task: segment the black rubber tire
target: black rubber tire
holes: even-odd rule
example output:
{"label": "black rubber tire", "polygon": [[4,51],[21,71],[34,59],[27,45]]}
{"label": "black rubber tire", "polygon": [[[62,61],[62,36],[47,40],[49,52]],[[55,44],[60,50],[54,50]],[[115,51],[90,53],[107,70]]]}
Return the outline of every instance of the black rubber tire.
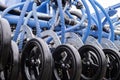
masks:
{"label": "black rubber tire", "polygon": [[[120,75],[120,53],[117,51],[113,49],[103,49],[104,52],[106,56],[106,59],[108,55],[108,58],[109,58],[110,62],[108,63],[108,66],[107,66],[106,76],[105,76],[105,79],[107,79],[107,80],[117,80]],[[111,73],[109,73],[111,69]],[[113,61],[115,61],[113,62]],[[110,79],[110,78],[112,78]],[[112,62],[112,63],[111,63]],[[111,76],[110,75],[111,75]],[[110,77],[109,76],[110,76]]]}
{"label": "black rubber tire", "polygon": [[19,62],[19,52],[18,47],[16,43],[12,41],[11,45],[11,49],[9,53],[9,56],[7,60],[7,64],[6,64],[4,72],[5,80],[17,80],[19,75],[19,67],[20,69],[19,65],[20,67]]}
{"label": "black rubber tire", "polygon": [[7,20],[3,18],[0,18],[0,63],[2,66],[3,69],[5,65],[6,64],[9,53],[11,46],[11,31],[10,26]]}
{"label": "black rubber tire", "polygon": [[100,80],[105,76],[106,70],[107,66],[106,68],[107,65],[106,58],[104,54],[104,53],[101,48],[91,45],[85,45],[83,46],[78,50],[82,60],[82,69],[83,67],[82,71],[81,80]]}
{"label": "black rubber tire", "polygon": [[[53,68],[52,63],[52,55],[47,45],[42,39],[38,38],[34,38],[30,40],[26,43],[26,44],[23,50],[21,58],[21,71],[23,80],[50,80],[50,79],[52,75],[52,66]],[[30,52],[35,49],[35,51],[39,51],[37,52]],[[37,63],[39,64],[35,64],[35,63],[36,58],[38,62],[36,62]],[[34,75],[34,79],[32,78],[30,74],[32,74],[33,77]],[[34,63],[30,61],[33,60],[34,60]],[[29,72],[31,71],[33,72],[34,70],[34,73]],[[32,59],[33,58],[35,59]],[[37,70],[38,69],[40,70]]]}
{"label": "black rubber tire", "polygon": [[[61,45],[57,47],[53,53],[54,63],[54,73],[53,71],[54,75],[53,73],[54,76],[52,80],[79,80],[80,79],[81,71],[82,71],[81,58],[76,48],[75,49],[72,45],[64,44],[66,45]],[[69,73],[69,77],[67,73],[68,72],[70,72],[71,71],[71,73]],[[68,55],[66,57],[66,59],[64,55]],[[63,54],[64,51],[66,54]],[[65,58],[65,60],[61,59],[64,58]]]}

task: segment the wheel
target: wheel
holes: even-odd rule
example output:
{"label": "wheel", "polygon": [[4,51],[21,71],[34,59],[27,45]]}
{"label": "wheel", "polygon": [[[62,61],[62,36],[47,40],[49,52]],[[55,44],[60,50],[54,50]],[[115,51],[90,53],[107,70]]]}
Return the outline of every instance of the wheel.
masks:
{"label": "wheel", "polygon": [[107,63],[106,64],[106,59],[104,54],[102,50],[98,47],[91,45],[85,45],[83,46],[78,50],[82,60],[82,66],[83,70],[82,68],[81,80],[100,80],[105,76]]}
{"label": "wheel", "polygon": [[104,52],[106,56],[107,62],[107,69],[105,79],[110,80],[117,80],[120,75],[120,53],[113,49],[103,49]]}
{"label": "wheel", "polygon": [[41,39],[37,38],[32,38],[34,39],[29,40],[26,44],[23,50],[21,58],[21,71],[23,80],[50,80],[52,73],[52,55],[46,43]]}
{"label": "wheel", "polygon": [[19,54],[18,47],[16,43],[12,41],[11,46],[12,46],[10,51],[9,52],[9,56],[7,60],[7,63],[3,71],[4,75],[4,79],[7,80],[17,80],[18,79],[19,71]]}
{"label": "wheel", "polygon": [[[3,18],[0,18],[0,63],[3,69],[5,65],[6,64],[9,53],[11,45],[11,31],[10,26],[7,20]],[[0,69],[1,71],[1,66]]]}
{"label": "wheel", "polygon": [[61,45],[57,47],[53,53],[54,63],[54,78],[51,80],[79,80],[80,78],[82,68],[81,63],[81,59],[79,54],[77,50],[78,49],[76,49],[71,45],[65,44],[67,45]]}

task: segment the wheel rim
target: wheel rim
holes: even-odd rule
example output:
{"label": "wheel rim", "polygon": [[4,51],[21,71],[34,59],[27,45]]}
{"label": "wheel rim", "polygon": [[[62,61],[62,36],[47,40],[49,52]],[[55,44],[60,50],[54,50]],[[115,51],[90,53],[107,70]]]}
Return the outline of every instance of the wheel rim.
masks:
{"label": "wheel rim", "polygon": [[[79,51],[82,61],[82,68],[83,66],[81,78],[87,80],[99,79],[103,78],[106,71],[106,63],[103,64],[102,61],[103,61],[101,57],[102,57],[101,53],[100,53],[99,49],[90,45],[85,45],[79,49]],[[105,62],[105,57],[104,59]],[[106,56],[103,56],[104,57]]]}
{"label": "wheel rim", "polygon": [[[61,55],[57,56],[56,58],[58,58],[59,60],[57,60],[55,61],[55,67],[56,67],[57,72],[59,72],[58,75],[60,77],[60,79],[64,79],[65,78],[66,80],[70,80],[70,76],[72,76],[72,74],[74,70],[72,70],[72,67],[73,66],[72,63],[73,62],[71,58],[72,58],[71,55],[67,55],[67,52],[62,52]],[[63,57],[61,57],[62,55],[66,55],[66,59],[64,60],[64,59],[62,59]],[[61,58],[60,58],[61,57]],[[61,59],[62,59],[62,60]]]}
{"label": "wheel rim", "polygon": [[24,47],[22,55],[21,60],[22,73],[23,79],[28,80],[48,80],[50,78],[52,70],[52,59],[51,54],[48,48],[41,39],[35,38],[33,39],[32,39],[26,43],[25,47]]}
{"label": "wheel rim", "polygon": [[29,54],[24,57],[26,57],[24,65],[26,76],[27,74],[27,78],[37,79],[41,73],[38,73],[43,71],[41,71],[42,69],[42,65],[44,64],[40,62],[42,62],[42,58],[40,57],[42,57],[41,50],[42,49],[38,48],[38,45],[33,43],[33,46],[31,47],[27,53]]}
{"label": "wheel rim", "polygon": [[[78,70],[74,68],[76,68],[76,64],[77,64],[75,59],[73,58],[75,58],[73,54],[76,54],[72,51],[73,50],[67,47],[69,46],[62,45],[58,47],[57,48],[53,53],[53,56],[55,64],[53,65],[55,65],[54,74],[56,78],[56,79],[67,80],[75,80],[75,76],[75,73],[77,73],[76,70]],[[81,70],[80,72],[78,68],[79,74],[79,75],[78,79],[76,79],[77,80],[79,80],[81,72]],[[79,66],[80,68],[82,67],[80,66]],[[80,61],[79,62],[80,64]]]}
{"label": "wheel rim", "polygon": [[105,49],[103,50],[106,56],[107,61],[108,65],[107,63],[107,69],[105,78],[108,79],[115,80],[119,77],[120,73],[120,66],[119,68],[120,64],[120,57],[119,52],[116,51],[111,49]]}
{"label": "wheel rim", "polygon": [[[93,75],[97,73],[96,71],[100,71],[98,69],[100,68],[98,68],[100,63],[97,58],[95,54],[94,56],[94,53],[90,51],[88,52],[84,55],[82,56],[83,58],[82,66],[83,64],[82,68],[83,66],[83,72],[82,73],[84,74],[82,76],[85,78],[89,77],[88,78],[95,76]],[[83,76],[86,75],[88,76]],[[85,71],[84,72],[84,70],[85,70]]]}

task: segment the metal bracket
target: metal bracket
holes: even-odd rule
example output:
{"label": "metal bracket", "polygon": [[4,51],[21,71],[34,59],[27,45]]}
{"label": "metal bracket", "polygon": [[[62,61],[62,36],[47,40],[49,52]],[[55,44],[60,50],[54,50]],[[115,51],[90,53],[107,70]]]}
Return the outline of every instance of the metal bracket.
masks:
{"label": "metal bracket", "polygon": [[66,42],[72,45],[76,48],[78,49],[84,45],[80,37],[81,36],[79,36],[76,34],[72,32],[67,32],[65,35],[67,41]]}
{"label": "metal bracket", "polygon": [[110,40],[106,38],[102,38],[101,43],[102,47],[105,49],[111,49],[111,48],[116,50],[119,51],[119,50],[115,44]]}
{"label": "metal bracket", "polygon": [[52,41],[54,42],[54,47],[56,47],[60,45],[61,43],[61,42],[58,36],[54,31],[50,30],[45,30],[47,31],[43,31],[41,34],[41,37],[44,39],[50,37],[54,38],[53,39]]}
{"label": "metal bracket", "polygon": [[95,37],[89,36],[86,41],[85,44],[90,44],[95,45],[102,49],[103,49],[101,45],[97,40],[98,39],[93,38]]}

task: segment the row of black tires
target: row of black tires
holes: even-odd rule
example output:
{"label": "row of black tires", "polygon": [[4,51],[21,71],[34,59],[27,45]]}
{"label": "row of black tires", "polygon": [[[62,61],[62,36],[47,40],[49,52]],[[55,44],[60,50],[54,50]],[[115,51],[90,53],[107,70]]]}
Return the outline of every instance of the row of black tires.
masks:
{"label": "row of black tires", "polygon": [[19,78],[19,74],[20,72],[22,76],[22,80],[119,80],[120,72],[120,53],[113,49],[102,49],[94,45],[85,45],[81,47],[81,48],[77,50],[73,45],[67,44],[59,45],[57,48],[53,49],[49,48],[47,44],[41,39],[39,38],[35,38],[31,39],[27,42],[26,43],[21,53],[19,53],[18,47],[16,43],[15,42],[11,40],[11,35],[10,26],[6,19],[0,18],[0,80],[18,80]]}

